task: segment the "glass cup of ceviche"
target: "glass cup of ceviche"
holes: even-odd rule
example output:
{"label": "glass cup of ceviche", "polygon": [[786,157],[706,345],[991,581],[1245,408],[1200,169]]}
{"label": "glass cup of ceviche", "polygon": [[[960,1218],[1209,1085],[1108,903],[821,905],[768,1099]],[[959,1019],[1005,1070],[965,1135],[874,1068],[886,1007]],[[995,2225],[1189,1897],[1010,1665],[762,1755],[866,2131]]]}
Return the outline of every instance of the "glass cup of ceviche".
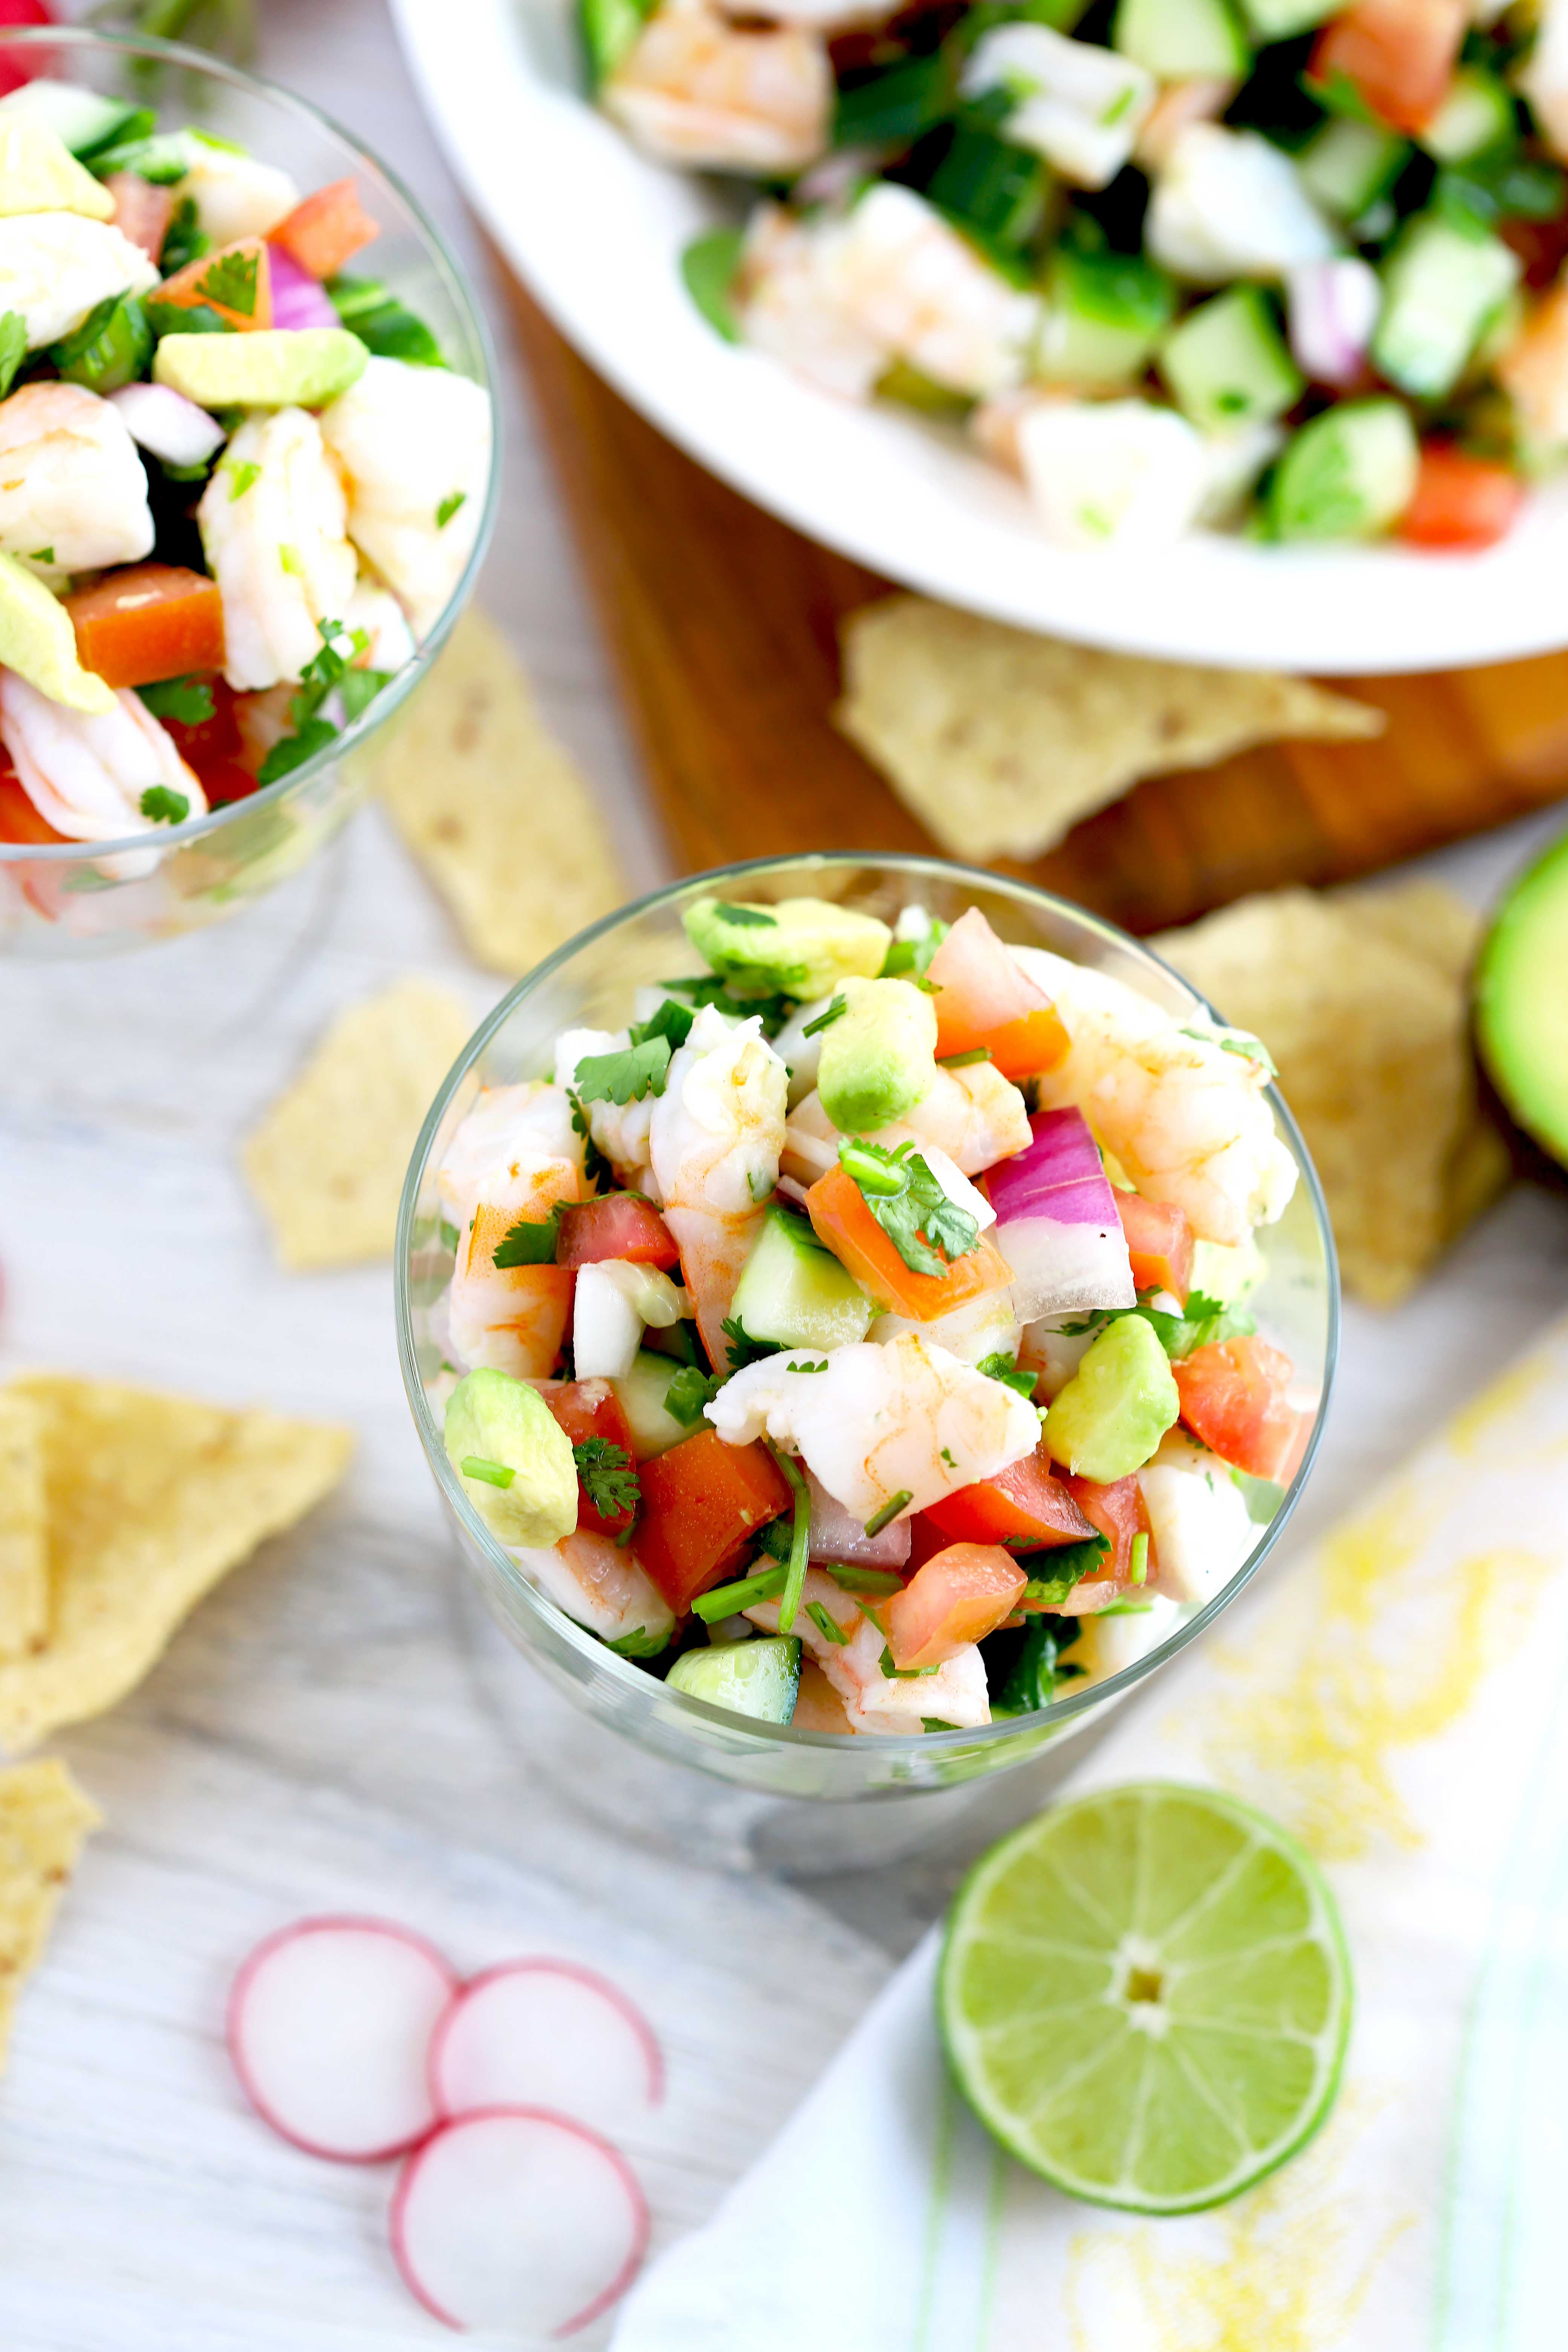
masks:
{"label": "glass cup of ceviche", "polygon": [[510,993],[477,1034],[432,1108],[406,1178],[395,1262],[400,1351],[413,1413],[464,1556],[495,1619],[539,1673],[510,1718],[538,1764],[623,1825],[739,1852],[789,1853],[792,1817],[818,1868],[846,1843],[812,1801],[874,1800],[867,1850],[886,1854],[934,1828],[984,1780],[1085,1725],[1197,1635],[1258,1568],[1310,1470],[1333,1370],[1339,1300],[1331,1238],[1315,1176],[1256,1040],[1228,1029],[1150,952],[1101,920],[1020,881],[919,856],[833,855],[766,860],[676,884],[584,932]]}
{"label": "glass cup of ceviche", "polygon": [[376,736],[427,671],[468,594],[492,524],[497,495],[489,336],[457,267],[415,201],[364,149],[300,99],[194,51],[151,40],[57,28],[0,35],[0,948],[14,953],[74,956],[162,939],[220,919],[302,866],[343,820],[368,782]]}

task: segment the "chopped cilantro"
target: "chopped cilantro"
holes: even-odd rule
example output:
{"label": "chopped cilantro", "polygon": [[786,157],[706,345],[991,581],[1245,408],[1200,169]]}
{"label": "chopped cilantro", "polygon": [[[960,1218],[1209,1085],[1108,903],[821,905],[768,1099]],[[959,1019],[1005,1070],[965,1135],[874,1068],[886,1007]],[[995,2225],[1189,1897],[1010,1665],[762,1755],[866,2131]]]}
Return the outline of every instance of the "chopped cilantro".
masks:
{"label": "chopped cilantro", "polygon": [[894,1520],[912,1501],[911,1490],[900,1490],[886,1502],[864,1525],[864,1532],[868,1538],[874,1538]]}
{"label": "chopped cilantro", "polygon": [[780,1562],[738,1581],[714,1588],[692,1601],[692,1612],[706,1623],[714,1623],[761,1602],[777,1597],[784,1590],[788,1570]]}
{"label": "chopped cilantro", "polygon": [[1053,1620],[1035,1612],[1026,1619],[1014,1662],[992,1706],[993,1717],[1016,1717],[1035,1712],[1050,1705],[1058,1682],[1083,1670],[1074,1665],[1063,1666],[1060,1662],[1061,1652],[1079,1637],[1079,1627],[1077,1620]]}
{"label": "chopped cilantro", "polygon": [[1203,1347],[1252,1333],[1256,1328],[1254,1318],[1226,1307],[1203,1292],[1192,1292],[1181,1315],[1154,1307],[1150,1302],[1154,1294],[1145,1291],[1131,1309],[1100,1310],[1077,1322],[1061,1326],[1063,1337],[1098,1336],[1124,1315],[1136,1314],[1151,1324],[1171,1360],[1179,1362]]}
{"label": "chopped cilantro", "polygon": [[188,796],[164,785],[149,787],[141,796],[139,806],[143,816],[153,823],[165,822],[175,824],[183,823],[189,814],[190,803]]}
{"label": "chopped cilantro", "polygon": [[248,252],[238,250],[219,254],[196,282],[196,290],[215,305],[250,319],[256,313],[258,285],[259,252],[254,249]]}
{"label": "chopped cilantro", "polygon": [[611,1053],[585,1056],[577,1066],[574,1079],[574,1090],[584,1102],[606,1101],[620,1105],[663,1094],[672,1050],[668,1036],[660,1034]]}
{"label": "chopped cilantro", "polygon": [[939,1279],[946,1274],[952,1261],[972,1252],[979,1243],[979,1229],[973,1215],[952,1202],[911,1142],[889,1151],[857,1138],[840,1142],[838,1160],[858,1188],[873,1217],[892,1242],[904,1264],[915,1272]]}
{"label": "chopped cilantro", "polygon": [[955,1459],[949,1449],[945,1446],[941,1449],[941,1459],[951,1468],[956,1468]]}
{"label": "chopped cilantro", "polygon": [[825,1011],[805,1025],[802,1033],[803,1037],[809,1037],[821,1033],[845,1014],[847,1010],[847,998],[840,992],[835,994]]}
{"label": "chopped cilantro", "polygon": [[516,1474],[513,1468],[483,1457],[470,1455],[463,1458],[460,1466],[463,1475],[502,1489],[509,1488],[514,1480]]}
{"label": "chopped cilantro", "polygon": [[787,1565],[793,1544],[793,1522],[781,1517],[769,1522],[759,1531],[757,1541],[759,1552],[782,1565]]}
{"label": "chopped cilantro", "polygon": [[895,940],[889,946],[880,971],[880,977],[923,977],[938,948],[946,935],[950,926],[934,919],[925,936],[920,940]]}
{"label": "chopped cilantro", "polygon": [[825,1372],[828,1368],[827,1359],[824,1358],[820,1361],[801,1363],[797,1362],[791,1363],[784,1367],[786,1371],[796,1374],[808,1375]]}
{"label": "chopped cilantro", "polygon": [[572,1106],[572,1124],[574,1131],[583,1139],[584,1146],[584,1175],[590,1184],[597,1183],[610,1177],[613,1172],[611,1163],[594,1140],[587,1115],[579,1093],[568,1088],[568,1099]]}
{"label": "chopped cilantro", "polygon": [[714,912],[720,919],[735,927],[776,927],[777,919],[773,914],[759,908],[720,901],[715,903]]}
{"label": "chopped cilantro", "polygon": [[29,558],[30,561],[52,566],[55,562],[55,551],[52,544],[34,551]]}
{"label": "chopped cilantro", "polygon": [[718,1378],[703,1373],[698,1366],[683,1366],[674,1373],[665,1394],[665,1411],[689,1429],[703,1423],[705,1406],[718,1391],[721,1382]]}
{"label": "chopped cilantro", "polygon": [[263,787],[272,784],[302,765],[336,739],[337,730],[325,719],[311,719],[295,734],[282,739],[268,751],[258,771],[258,784]]}
{"label": "chopped cilantro", "polygon": [[1279,1078],[1278,1068],[1267,1047],[1250,1032],[1189,1026],[1177,1033],[1196,1042],[1219,1045],[1220,1049],[1257,1063],[1272,1078]]}
{"label": "chopped cilantro", "polygon": [[953,1730],[962,1727],[941,1718],[921,1717],[921,1730],[930,1733]]}
{"label": "chopped cilantro", "polygon": [[436,511],[437,527],[442,530],[467,502],[467,492],[454,490],[442,499]]}
{"label": "chopped cilantro", "polygon": [[1052,1548],[1037,1557],[1038,1564],[1050,1570],[1050,1574],[1029,1579],[1024,1597],[1042,1607],[1056,1609],[1066,1603],[1081,1578],[1095,1571],[1110,1550],[1108,1538],[1098,1533],[1075,1544]]}
{"label": "chopped cilantro", "polygon": [[636,1509],[640,1500],[640,1482],[629,1454],[624,1448],[595,1434],[572,1446],[580,1483],[591,1507],[604,1518],[616,1518]]}
{"label": "chopped cilantro", "polygon": [[163,278],[171,277],[191,261],[201,257],[209,248],[209,241],[198,226],[195,201],[188,196],[178,201],[164,236],[158,257],[158,266]]}
{"label": "chopped cilantro", "polygon": [[713,1005],[732,1018],[761,1017],[764,1034],[773,1038],[795,1008],[795,1000],[784,995],[741,996],[718,977],[710,973],[692,977],[669,978],[658,983],[668,991],[689,999],[696,1006]]}
{"label": "chopped cilantro", "polygon": [[671,1636],[669,1633],[653,1633],[646,1627],[638,1627],[629,1633],[614,1640],[604,1640],[604,1646],[623,1657],[633,1659],[651,1657],[661,1654],[668,1646]]}
{"label": "chopped cilantro", "polygon": [[28,345],[27,325],[24,316],[14,310],[5,310],[0,317],[0,398],[8,393],[17,371],[26,355]]}
{"label": "chopped cilantro", "polygon": [[984,1375],[1009,1386],[1029,1402],[1033,1402],[1037,1385],[1038,1374],[1018,1369],[1015,1358],[1005,1352],[998,1351],[982,1360],[976,1368]]}
{"label": "chopped cilantro", "polygon": [[[317,623],[321,648],[300,672],[300,689],[289,704],[289,718],[295,732],[273,746],[260,765],[258,781],[264,787],[293,771],[336,739],[338,729],[320,714],[321,705],[347,675],[353,661],[367,649],[369,639],[363,629],[347,632],[342,622],[330,619]],[[292,549],[279,548],[280,559],[295,555]]]}
{"label": "chopped cilantro", "polygon": [[631,1044],[635,1046],[658,1037],[668,1040],[672,1054],[686,1043],[696,1016],[691,1009],[667,996],[647,1022],[634,1026],[629,1032]]}
{"label": "chopped cilantro", "polygon": [[187,676],[146,684],[136,689],[145,706],[154,716],[189,726],[200,726],[214,719],[215,708],[212,682],[204,677]]}
{"label": "chopped cilantro", "polygon": [[345,723],[351,725],[359,719],[369,705],[391,680],[393,673],[371,668],[355,668],[348,670],[339,683],[338,690],[343,708]]}
{"label": "chopped cilantro", "polygon": [[1142,1585],[1146,1581],[1149,1547],[1148,1532],[1139,1531],[1132,1538],[1130,1559],[1130,1580],[1134,1586]]}
{"label": "chopped cilantro", "polygon": [[777,1343],[756,1339],[746,1331],[742,1318],[724,1318],[721,1328],[729,1344],[729,1372],[732,1374],[751,1363],[761,1360],[778,1351]]}
{"label": "chopped cilantro", "polygon": [[991,1048],[978,1047],[971,1050],[939,1058],[938,1066],[951,1070],[955,1070],[988,1062],[992,1059]]}
{"label": "chopped cilantro", "polygon": [[909,1679],[922,1678],[935,1675],[940,1672],[940,1664],[932,1664],[916,1669],[899,1669],[894,1663],[890,1648],[885,1644],[880,1662],[880,1670],[884,1677],[891,1679]]}
{"label": "chopped cilantro", "polygon": [[278,550],[279,564],[284,572],[293,577],[303,580],[304,576],[303,565],[297,548],[290,543],[280,542]]}
{"label": "chopped cilantro", "polygon": [[493,1251],[492,1263],[499,1271],[530,1265],[551,1265],[554,1263],[560,1212],[564,1203],[557,1203],[551,1215],[542,1221],[520,1220],[510,1228]]}
{"label": "chopped cilantro", "polygon": [[806,1603],[805,1613],[827,1640],[837,1646],[847,1645],[849,1637],[829,1614],[824,1604],[819,1601]]}
{"label": "chopped cilantro", "polygon": [[229,478],[228,502],[235,503],[248,491],[260,478],[261,468],[258,463],[251,461],[237,461],[224,468]]}
{"label": "chopped cilantro", "polygon": [[443,1220],[438,1226],[438,1239],[442,1247],[455,1253],[461,1237],[458,1227]]}

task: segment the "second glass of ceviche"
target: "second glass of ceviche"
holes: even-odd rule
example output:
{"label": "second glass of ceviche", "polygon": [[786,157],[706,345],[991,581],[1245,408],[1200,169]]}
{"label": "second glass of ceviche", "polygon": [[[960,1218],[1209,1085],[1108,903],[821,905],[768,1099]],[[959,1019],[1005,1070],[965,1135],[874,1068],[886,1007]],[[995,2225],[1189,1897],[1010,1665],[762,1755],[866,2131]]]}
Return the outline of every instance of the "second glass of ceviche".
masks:
{"label": "second glass of ceviche", "polygon": [[62,29],[0,36],[0,950],[65,955],[133,944],[212,921],[299,867],[349,811],[367,779],[370,741],[426,670],[470,588],[493,514],[495,475],[487,338],[458,272],[417,208],[375,162],[303,102],[189,50]]}
{"label": "second glass of ceviche", "polygon": [[1309,1471],[1332,1374],[1338,1302],[1331,1242],[1316,1181],[1257,1039],[1229,1029],[1148,952],[1105,923],[1026,884],[918,856],[773,860],[679,884],[588,930],[513,991],[479,1033],[431,1111],[406,1182],[397,1261],[400,1344],[414,1415],[469,1563],[502,1626],[584,1718],[625,1735],[637,1750],[583,1756],[571,1709],[548,1708],[547,1765],[635,1780],[656,1756],[785,1799],[928,1794],[1024,1760],[1060,1729],[1081,1725],[1201,1631],[1264,1558]]}

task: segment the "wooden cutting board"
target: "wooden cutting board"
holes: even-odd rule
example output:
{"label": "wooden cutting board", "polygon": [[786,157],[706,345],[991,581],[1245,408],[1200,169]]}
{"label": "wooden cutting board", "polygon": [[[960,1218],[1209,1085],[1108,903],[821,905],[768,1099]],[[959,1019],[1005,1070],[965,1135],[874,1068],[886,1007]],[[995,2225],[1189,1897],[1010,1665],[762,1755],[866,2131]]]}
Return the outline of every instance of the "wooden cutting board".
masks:
{"label": "wooden cutting board", "polygon": [[[839,687],[837,627],[842,614],[889,590],[890,583],[795,532],[700,468],[605,386],[558,335],[522,288],[509,279],[520,337],[628,710],[678,861],[686,871],[792,849],[931,849],[936,846],[876,770],[829,723]],[[1385,709],[1391,724],[1377,742],[1351,745],[1283,744],[1241,754],[1213,768],[1147,780],[1031,866],[998,861],[1141,933],[1190,919],[1254,889],[1344,881],[1533,810],[1568,793],[1568,654],[1444,675],[1336,681]]]}

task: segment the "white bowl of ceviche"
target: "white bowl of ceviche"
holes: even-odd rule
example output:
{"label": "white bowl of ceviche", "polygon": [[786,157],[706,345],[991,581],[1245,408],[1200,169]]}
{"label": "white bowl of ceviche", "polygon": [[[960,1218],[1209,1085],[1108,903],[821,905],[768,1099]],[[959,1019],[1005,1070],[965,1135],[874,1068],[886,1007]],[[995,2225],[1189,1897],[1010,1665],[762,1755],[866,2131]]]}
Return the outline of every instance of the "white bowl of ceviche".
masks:
{"label": "white bowl of ceviche", "polygon": [[1535,58],[1531,6],[1446,0],[1055,0],[896,10],[888,0],[472,0],[458,41],[442,0],[394,0],[408,57],[453,164],[509,257],[564,333],[622,394],[714,472],[801,529],[904,583],[1008,622],[1109,646],[1204,662],[1346,673],[1420,669],[1510,658],[1568,643],[1568,490],[1552,471],[1568,441],[1568,294],[1550,292],[1568,236],[1568,0],[1539,0]]}
{"label": "white bowl of ceviche", "polygon": [[493,517],[496,482],[487,338],[458,273],[418,209],[378,163],[304,102],[189,50],[66,30],[0,36],[0,950],[66,956],[132,945],[216,919],[301,866],[353,805],[368,777],[368,747],[426,673],[468,593]]}
{"label": "white bowl of ceviche", "polygon": [[1314,1174],[1253,1040],[1230,1030],[1132,940],[1025,884],[919,857],[773,860],[680,883],[586,931],[511,992],[472,1040],[430,1112],[405,1186],[396,1263],[399,1340],[412,1412],[463,1552],[502,1629],[574,1707],[521,1711],[551,1725],[545,1768],[616,1780],[615,1756],[579,1765],[580,1737],[605,1725],[633,1743],[640,1772],[660,1758],[779,1797],[838,1800],[948,1788],[1021,1761],[1124,1693],[1203,1629],[1257,1570],[1309,1475],[1331,1379],[1338,1311],[1332,1246]]}

